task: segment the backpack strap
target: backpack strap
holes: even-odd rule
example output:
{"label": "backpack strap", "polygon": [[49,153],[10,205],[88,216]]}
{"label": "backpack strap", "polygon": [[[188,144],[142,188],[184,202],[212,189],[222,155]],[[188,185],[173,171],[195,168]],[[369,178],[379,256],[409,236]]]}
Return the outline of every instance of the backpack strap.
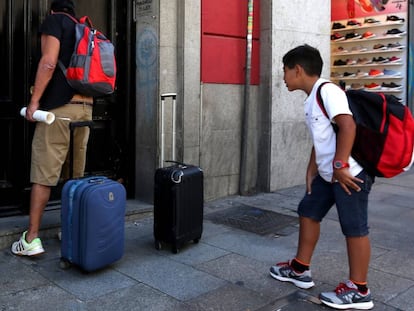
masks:
{"label": "backpack strap", "polygon": [[76,19],[76,18],[69,14],[64,12],[52,12],[53,15],[64,15],[71,19],[73,22],[77,24],[78,23],[80,22]]}
{"label": "backpack strap", "polygon": [[318,87],[316,95],[317,102],[321,110],[325,116],[329,119],[329,117],[327,113],[326,108],[324,106],[323,99],[321,95],[321,90],[324,85],[332,82],[325,81],[327,82],[320,83],[322,84]]}
{"label": "backpack strap", "polygon": [[[52,15],[63,15],[69,18],[76,24],[80,23],[79,22],[76,18],[69,14],[64,12],[52,12]],[[66,76],[67,69],[66,68],[60,59],[59,61],[58,59],[58,63],[59,67],[62,71],[65,76]]]}

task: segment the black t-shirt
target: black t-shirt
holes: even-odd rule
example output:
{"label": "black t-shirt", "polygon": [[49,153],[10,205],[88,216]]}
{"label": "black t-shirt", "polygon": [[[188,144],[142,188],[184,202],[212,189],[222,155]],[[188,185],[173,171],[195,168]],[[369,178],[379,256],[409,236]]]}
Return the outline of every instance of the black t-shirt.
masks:
{"label": "black t-shirt", "polygon": [[[69,17],[62,14],[52,14],[47,16],[45,20],[40,27],[40,34],[50,35],[56,37],[60,42],[60,46],[59,59],[66,68],[68,66],[75,44],[75,23]],[[58,64],[47,87],[40,100],[40,109],[45,110],[50,110],[64,105],[68,103],[75,93],[75,90],[69,86],[63,73]]]}

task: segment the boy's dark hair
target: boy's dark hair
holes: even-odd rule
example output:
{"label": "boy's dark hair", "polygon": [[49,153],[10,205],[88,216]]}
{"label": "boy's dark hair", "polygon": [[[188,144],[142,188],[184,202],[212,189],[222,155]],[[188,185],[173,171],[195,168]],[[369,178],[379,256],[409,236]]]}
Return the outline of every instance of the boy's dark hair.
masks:
{"label": "boy's dark hair", "polygon": [[294,69],[295,65],[300,65],[308,75],[312,76],[316,76],[320,77],[321,75],[323,65],[323,61],[320,54],[319,50],[309,45],[305,44],[297,47],[291,50],[284,55],[283,60],[283,64],[290,69]]}
{"label": "boy's dark hair", "polygon": [[51,4],[51,10],[52,10],[56,12],[63,12],[67,13],[71,15],[75,15],[75,4],[73,0],[53,0]]}

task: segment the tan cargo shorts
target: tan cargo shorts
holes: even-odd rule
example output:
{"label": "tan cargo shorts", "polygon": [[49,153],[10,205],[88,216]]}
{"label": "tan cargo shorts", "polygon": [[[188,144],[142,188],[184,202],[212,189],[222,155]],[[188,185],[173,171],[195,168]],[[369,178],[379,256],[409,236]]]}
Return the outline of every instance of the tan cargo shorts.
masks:
{"label": "tan cargo shorts", "polygon": [[[32,151],[30,181],[33,183],[49,186],[56,186],[61,178],[65,179],[69,178],[69,148],[70,134],[69,123],[72,121],[85,121],[92,120],[92,105],[84,103],[70,103],[49,111],[56,115],[55,121],[51,125],[41,122],[37,122],[32,143]],[[89,127],[83,127],[74,129],[74,148],[73,177],[83,177],[85,168],[87,144],[89,137]]]}

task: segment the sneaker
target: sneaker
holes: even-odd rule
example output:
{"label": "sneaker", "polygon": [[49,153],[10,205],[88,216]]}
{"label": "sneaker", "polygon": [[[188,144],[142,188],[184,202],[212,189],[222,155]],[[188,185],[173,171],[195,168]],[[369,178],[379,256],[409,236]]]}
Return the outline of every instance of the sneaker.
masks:
{"label": "sneaker", "polygon": [[314,286],[315,284],[312,279],[311,272],[310,270],[300,273],[294,271],[290,264],[291,260],[287,262],[278,263],[270,268],[270,275],[274,278],[280,281],[289,282],[293,283],[296,286],[303,289],[308,289]]}
{"label": "sneaker", "polygon": [[333,30],[337,29],[341,29],[346,28],[346,26],[340,23],[333,23],[332,28]]}
{"label": "sneaker", "polygon": [[397,84],[393,82],[389,83],[384,83],[382,84],[384,88],[393,89],[391,90],[401,89],[402,87],[402,85]]}
{"label": "sneaker", "polygon": [[350,77],[354,77],[357,75],[355,73],[351,72],[344,72],[343,75],[345,77],[352,78]]}
{"label": "sneaker", "polygon": [[347,59],[346,61],[346,65],[352,66],[350,65],[356,65],[357,63],[357,61],[353,59]]}
{"label": "sneaker", "polygon": [[387,47],[384,45],[380,43],[376,44],[373,46],[374,51],[375,50],[387,50]]}
{"label": "sneaker", "polygon": [[371,24],[380,23],[380,21],[373,18],[366,18],[364,21],[364,23]]}
{"label": "sneaker", "polygon": [[333,50],[334,55],[335,54],[339,54],[348,53],[348,49],[347,51],[344,47],[340,46],[339,47]]}
{"label": "sneaker", "polygon": [[347,62],[340,59],[333,62],[334,66],[343,66],[347,64]]}
{"label": "sneaker", "polygon": [[405,48],[405,47],[398,42],[396,43],[389,43],[387,46],[387,48],[392,49],[396,49],[401,50]]}
{"label": "sneaker", "polygon": [[36,238],[30,243],[29,244],[26,240],[26,236],[27,232],[26,230],[22,235],[19,240],[13,243],[11,249],[12,253],[16,255],[27,256],[32,256],[39,255],[45,252],[40,239]]}
{"label": "sneaker", "polygon": [[380,76],[384,75],[384,72],[377,69],[371,69],[369,72],[369,76],[373,77],[374,76]]}
{"label": "sneaker", "polygon": [[347,25],[352,27],[355,26],[361,26],[361,23],[356,20],[349,20],[347,23]]}
{"label": "sneaker", "polygon": [[338,33],[335,33],[331,35],[331,40],[334,41],[340,41],[345,40],[345,37],[342,35]]}
{"label": "sneaker", "polygon": [[364,52],[368,51],[368,48],[364,47],[365,46],[357,45],[359,46],[355,46],[351,48],[351,52]]}
{"label": "sneaker", "polygon": [[395,15],[391,15],[386,17],[386,21],[398,22],[402,22],[401,23],[405,21],[405,19],[397,16]]}
{"label": "sneaker", "polygon": [[389,62],[389,59],[387,58],[385,58],[381,56],[377,58],[373,58],[372,62],[373,61],[375,63],[385,63]]}
{"label": "sneaker", "polygon": [[363,85],[365,86],[363,87],[367,90],[377,90],[381,88],[381,85],[378,84],[373,82],[373,83]]}
{"label": "sneaker", "polygon": [[360,90],[365,88],[364,87],[362,84],[358,83],[352,83],[350,87],[350,89],[356,90]]}
{"label": "sneaker", "polygon": [[372,63],[372,61],[366,58],[359,58],[357,61],[358,66],[359,65],[370,64]]}
{"label": "sneaker", "polygon": [[331,78],[342,78],[343,76],[344,75],[338,72],[331,72]]}
{"label": "sneaker", "polygon": [[356,76],[356,77],[360,78],[364,78],[369,76],[369,73],[367,72],[362,71],[357,71]]}
{"label": "sneaker", "polygon": [[363,39],[367,39],[372,38],[376,36],[374,33],[367,31],[368,32],[364,32],[362,36]]}
{"label": "sneaker", "polygon": [[388,61],[393,63],[401,61],[401,58],[400,58],[396,56],[391,56],[393,57],[388,58]]}
{"label": "sneaker", "polygon": [[388,30],[386,33],[386,35],[404,35],[407,33],[404,31],[402,31],[398,29],[394,28],[395,29]]}
{"label": "sneaker", "polygon": [[362,36],[360,34],[353,32],[354,33],[349,33],[345,35],[345,39],[348,40],[353,40],[360,39]]}
{"label": "sneaker", "polygon": [[401,72],[399,72],[392,70],[388,69],[384,69],[383,71],[384,75],[389,76],[401,76]]}
{"label": "sneaker", "polygon": [[330,307],[338,309],[350,309],[350,308],[362,310],[368,310],[373,308],[374,306],[369,289],[366,293],[361,293],[353,282],[348,281],[345,283],[340,283],[338,287],[332,292],[326,292],[319,295],[321,302]]}

